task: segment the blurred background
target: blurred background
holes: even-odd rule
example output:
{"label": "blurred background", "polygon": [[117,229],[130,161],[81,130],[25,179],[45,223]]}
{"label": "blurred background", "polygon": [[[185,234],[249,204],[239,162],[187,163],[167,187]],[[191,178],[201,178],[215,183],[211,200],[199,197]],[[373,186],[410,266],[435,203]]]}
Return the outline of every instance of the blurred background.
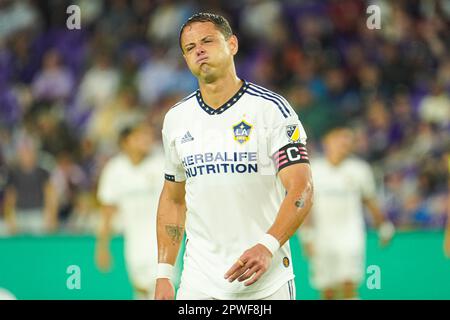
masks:
{"label": "blurred background", "polygon": [[[113,242],[115,265],[109,274],[101,274],[94,265],[94,246],[98,217],[98,202],[95,195],[99,174],[105,162],[118,152],[117,137],[122,128],[143,116],[160,132],[163,116],[171,106],[197,88],[196,80],[185,66],[178,44],[178,31],[188,17],[199,11],[219,13],[227,18],[239,40],[239,51],[236,60],[238,76],[283,94],[296,111],[308,134],[308,148],[311,155],[320,153],[320,140],[323,132],[333,121],[348,120],[357,131],[355,153],[370,162],[376,175],[379,200],[385,213],[398,229],[397,237],[389,248],[379,250],[373,231],[368,234],[367,263],[381,266],[384,283],[379,291],[361,287],[361,298],[378,299],[430,298],[450,299],[450,264],[442,251],[443,231],[447,221],[450,139],[450,1],[285,0],[214,0],[209,1],[141,0],[20,1],[0,0],[0,285],[20,299],[130,299],[131,293],[123,261],[120,221],[117,222],[117,235]],[[57,219],[30,233],[8,225],[5,212],[8,208],[8,189],[15,186],[16,211],[31,212],[29,220],[51,207],[57,211]],[[292,239],[298,299],[315,299],[319,297],[309,286],[307,275],[308,266],[301,252],[297,239]],[[69,265],[79,265],[83,276],[81,289],[70,290],[66,285]],[[381,13],[381,29],[368,30],[366,8],[372,4],[379,6]],[[81,28],[69,30],[66,23],[71,14],[65,11],[72,4],[80,7]],[[25,170],[34,170],[31,180],[24,178]]]}

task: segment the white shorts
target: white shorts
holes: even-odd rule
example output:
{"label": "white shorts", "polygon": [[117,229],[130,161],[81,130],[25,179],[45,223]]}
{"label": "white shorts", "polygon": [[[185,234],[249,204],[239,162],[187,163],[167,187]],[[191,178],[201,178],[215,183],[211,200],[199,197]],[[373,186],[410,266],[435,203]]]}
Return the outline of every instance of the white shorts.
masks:
{"label": "white shorts", "polygon": [[312,286],[319,290],[323,290],[328,288],[332,288],[345,282],[352,282],[358,285],[362,281],[364,274],[365,256],[363,252],[357,252],[359,251],[345,253],[341,252],[326,252],[316,251],[311,259],[310,268],[310,279]]}
{"label": "white shorts", "polygon": [[[296,291],[295,284],[294,280],[290,280],[280,287],[281,288],[271,295],[260,300],[296,300]],[[184,283],[182,282],[177,292],[176,300],[216,300],[216,299],[203,293],[189,287]]]}

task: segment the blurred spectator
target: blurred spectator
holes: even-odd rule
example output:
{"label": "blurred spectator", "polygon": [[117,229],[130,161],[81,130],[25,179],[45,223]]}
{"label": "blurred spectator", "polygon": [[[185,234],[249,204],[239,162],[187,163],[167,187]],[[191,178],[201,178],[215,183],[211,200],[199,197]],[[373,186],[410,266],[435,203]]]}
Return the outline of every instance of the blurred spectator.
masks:
{"label": "blurred spectator", "polygon": [[154,103],[164,95],[169,93],[169,91],[175,89],[176,77],[177,75],[175,66],[172,60],[166,57],[167,49],[159,47],[153,50],[151,57],[141,68],[137,76],[137,82],[136,84],[139,91],[139,96],[140,100],[144,105],[149,106]]}
{"label": "blurred spectator", "polygon": [[131,28],[133,21],[133,15],[132,11],[128,5],[126,0],[111,0],[113,1],[104,2],[105,6],[105,14],[100,18],[99,27],[104,35],[115,35],[110,40],[116,45],[120,43],[120,41],[128,38],[133,33]]}
{"label": "blurred spectator", "polygon": [[[401,228],[443,227],[443,204],[448,197],[443,190],[441,160],[450,143],[450,6],[448,1],[372,1],[366,0],[284,1],[264,0],[232,1],[216,0],[211,2],[170,0],[56,1],[2,0],[0,5],[0,151],[3,156],[3,166],[17,172],[17,146],[25,139],[32,136],[48,169],[64,187],[61,195],[72,212],[83,212],[70,215],[66,230],[90,230],[95,220],[95,202],[92,197],[101,167],[116,150],[117,133],[128,122],[141,117],[149,119],[156,129],[161,127],[164,113],[179,100],[197,88],[197,83],[179,56],[178,33],[182,22],[195,11],[215,11],[228,17],[239,39],[239,58],[236,62],[239,72],[246,79],[284,94],[298,114],[308,134],[310,151],[320,150],[319,142],[325,129],[331,124],[343,118],[357,127],[357,154],[371,163],[379,181],[386,184],[380,192],[383,196],[383,207]],[[65,27],[66,9],[71,3],[81,7],[82,30],[69,30]],[[366,9],[369,4],[379,5],[381,10],[381,30],[369,30],[366,25]]]}
{"label": "blurred spectator", "polygon": [[87,178],[85,174],[78,164],[74,160],[72,155],[68,152],[61,152],[56,159],[56,165],[51,174],[51,179],[52,183],[55,187],[58,199],[58,217],[63,225],[65,224],[77,205],[78,205],[79,196],[87,187]]}
{"label": "blurred spectator", "polygon": [[32,89],[33,95],[36,100],[59,101],[66,101],[69,97],[74,87],[74,81],[72,75],[68,69],[64,67],[59,53],[56,49],[51,49],[44,54],[42,69],[37,74],[33,80],[32,85]]}
{"label": "blurred spectator", "polygon": [[284,39],[283,35],[285,35],[284,29],[284,25],[282,22],[282,7],[280,2],[271,0],[253,0],[251,1],[247,1],[241,13],[240,20],[240,26],[244,36],[249,37],[249,40],[256,43],[263,41],[271,45],[275,45]]}
{"label": "blurred spectator", "polygon": [[38,21],[38,16],[36,11],[30,3],[31,2],[26,0],[20,1],[4,0],[0,2],[0,44],[8,37],[20,30],[27,28],[36,28]]}
{"label": "blurred spectator", "polygon": [[102,107],[113,99],[117,91],[120,80],[120,76],[117,69],[112,64],[111,57],[108,52],[100,52],[95,55],[92,67],[87,70],[80,84],[78,91],[78,103],[81,109],[97,109]]}
{"label": "blurred spectator", "polygon": [[419,106],[419,112],[422,119],[426,122],[436,124],[443,128],[450,126],[450,99],[448,95],[441,84],[435,82],[432,86],[431,92],[429,95],[425,96]]}
{"label": "blurred spectator", "polygon": [[69,126],[64,120],[60,120],[60,117],[53,110],[47,109],[44,108],[36,113],[34,120],[35,122],[36,132],[40,141],[42,151],[49,153],[54,159],[63,151],[70,151],[73,155],[78,156],[79,152],[79,141],[77,135],[73,132]]}
{"label": "blurred spectator", "polygon": [[38,152],[32,140],[28,139],[21,142],[18,146],[17,154],[18,156],[18,165],[9,171],[4,202],[4,213],[9,232],[13,234],[18,232],[22,233],[41,234],[47,232],[55,232],[58,225],[57,214],[57,200],[55,187],[50,181],[49,176],[49,172],[38,164]]}
{"label": "blurred spectator", "polygon": [[147,34],[150,40],[160,44],[169,45],[178,45],[178,34],[181,26],[193,13],[193,9],[188,1],[162,0],[152,13],[150,14]]}
{"label": "blurred spectator", "polygon": [[119,133],[123,128],[136,121],[145,117],[144,112],[138,104],[137,97],[137,92],[132,88],[121,88],[115,99],[93,114],[88,125],[87,133],[87,137],[92,140],[97,147],[97,152],[111,155],[111,151],[115,151],[116,149]]}

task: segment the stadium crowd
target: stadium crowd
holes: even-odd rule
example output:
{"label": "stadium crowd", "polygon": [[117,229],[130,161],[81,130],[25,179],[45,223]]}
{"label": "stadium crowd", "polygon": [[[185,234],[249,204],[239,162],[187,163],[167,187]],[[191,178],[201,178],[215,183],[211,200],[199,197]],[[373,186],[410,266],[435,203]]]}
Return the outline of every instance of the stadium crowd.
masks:
{"label": "stadium crowd", "polygon": [[[442,228],[445,224],[447,208],[447,184],[450,152],[450,3],[446,1],[387,1],[337,0],[321,1],[295,0],[218,0],[205,2],[184,0],[38,1],[2,0],[0,4],[0,203],[0,236],[16,232],[7,222],[12,203],[25,216],[34,211],[49,213],[45,232],[93,233],[96,225],[98,206],[95,195],[99,174],[106,160],[118,151],[117,140],[120,131],[135,120],[146,118],[159,134],[165,112],[180,99],[197,89],[197,83],[186,67],[178,43],[179,27],[189,16],[198,11],[216,12],[227,17],[239,39],[237,69],[241,77],[271,89],[285,96],[297,112],[308,134],[309,155],[319,154],[321,135],[331,123],[343,121],[352,125],[356,133],[355,153],[370,162],[376,173],[379,197],[384,211],[399,229],[424,228]],[[366,7],[373,3],[381,8],[381,29],[368,29]],[[79,5],[81,14],[81,29],[68,30],[66,22],[70,15],[65,10],[72,4]]]}

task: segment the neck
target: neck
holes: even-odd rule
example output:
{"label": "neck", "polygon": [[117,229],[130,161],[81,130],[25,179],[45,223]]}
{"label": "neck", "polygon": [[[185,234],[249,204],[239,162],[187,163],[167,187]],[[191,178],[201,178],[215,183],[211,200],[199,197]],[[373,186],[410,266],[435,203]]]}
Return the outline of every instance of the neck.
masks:
{"label": "neck", "polygon": [[344,158],[339,156],[333,155],[328,154],[326,157],[329,163],[330,163],[334,166],[338,166],[344,159]]}
{"label": "neck", "polygon": [[133,165],[138,165],[144,158],[146,156],[140,153],[132,153],[128,152],[127,155],[130,160],[131,161]]}
{"label": "neck", "polygon": [[239,90],[242,85],[243,81],[238,78],[235,71],[229,73],[222,77],[214,81],[209,83],[199,80],[199,86],[202,97],[206,104],[211,107],[215,109],[219,108],[225,103]]}

